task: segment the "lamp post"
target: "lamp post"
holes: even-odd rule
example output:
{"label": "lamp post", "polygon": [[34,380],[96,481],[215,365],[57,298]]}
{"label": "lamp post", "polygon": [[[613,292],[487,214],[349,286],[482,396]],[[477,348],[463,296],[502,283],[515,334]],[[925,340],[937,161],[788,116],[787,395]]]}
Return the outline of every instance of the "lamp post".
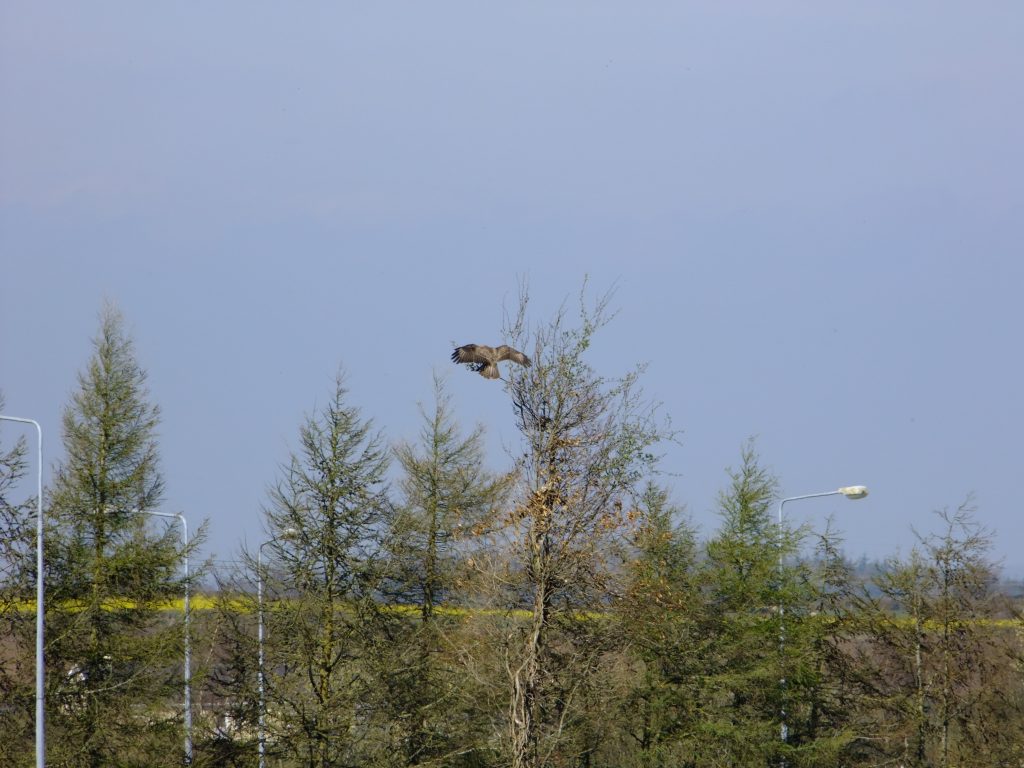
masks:
{"label": "lamp post", "polygon": [[[784,498],[780,501],[778,509],[778,540],[777,545],[779,550],[778,565],[778,577],[780,591],[782,584],[783,562],[783,517],[785,504],[793,501],[837,495],[841,495],[852,500],[862,499],[868,495],[868,487],[861,485],[841,487],[832,491],[800,495]],[[779,639],[780,661],[782,665],[780,683],[781,698],[780,709],[780,740],[785,743],[788,739],[788,728],[785,701],[786,682],[784,660],[785,635],[784,618],[784,609],[780,593],[780,598],[778,608],[780,622]]]}
{"label": "lamp post", "polygon": [[265,768],[265,748],[266,740],[265,721],[266,717],[264,655],[264,629],[262,553],[264,547],[281,539],[293,539],[297,537],[299,532],[294,528],[287,528],[277,537],[271,538],[258,546],[257,569],[258,627],[258,723],[258,768]]}
{"label": "lamp post", "polygon": [[191,693],[190,672],[191,649],[190,644],[190,599],[188,538],[187,521],[182,513],[168,513],[146,510],[134,510],[140,513],[165,518],[175,519],[181,522],[184,550],[184,574],[185,578],[184,601],[184,717],[185,743],[185,759],[186,765],[191,765],[193,761]]}
{"label": "lamp post", "polygon": [[45,741],[44,630],[44,567],[43,544],[44,528],[42,498],[43,451],[41,425],[36,421],[31,419],[0,415],[0,420],[33,425],[37,432],[37,508],[36,565],[37,569],[36,592],[36,686],[35,733],[36,764],[38,768],[45,768]]}

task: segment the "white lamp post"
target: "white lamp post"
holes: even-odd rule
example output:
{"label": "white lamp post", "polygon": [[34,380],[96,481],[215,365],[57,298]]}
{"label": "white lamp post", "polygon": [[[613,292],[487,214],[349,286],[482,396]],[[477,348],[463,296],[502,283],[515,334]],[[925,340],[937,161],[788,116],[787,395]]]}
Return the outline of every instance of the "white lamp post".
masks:
{"label": "white lamp post", "polygon": [[36,624],[36,689],[35,734],[36,764],[38,768],[45,768],[45,738],[44,633],[44,577],[43,536],[44,532],[42,483],[43,465],[42,431],[39,423],[31,419],[0,415],[0,420],[34,425],[38,435],[37,471],[37,548],[36,565],[37,569]]}
{"label": "white lamp post", "polygon": [[299,532],[294,528],[288,528],[281,532],[279,537],[272,538],[264,542],[258,547],[257,568],[258,626],[258,695],[259,699],[258,724],[258,762],[259,768],[265,768],[265,748],[266,738],[265,721],[266,717],[264,655],[264,630],[262,553],[265,546],[281,539],[293,539],[297,537]]}
{"label": "white lamp post", "polygon": [[188,541],[187,521],[182,513],[168,513],[146,510],[134,510],[139,513],[178,520],[181,523],[184,549],[184,572],[185,578],[184,601],[184,719],[185,741],[185,757],[186,765],[191,765],[193,761],[192,724],[190,669],[191,650],[190,645],[190,595]]}
{"label": "white lamp post", "polygon": [[[783,540],[783,517],[785,504],[792,501],[837,495],[842,495],[852,500],[862,499],[868,495],[868,487],[861,485],[841,487],[832,491],[800,495],[784,498],[780,501],[778,511],[778,537],[779,559],[778,565],[779,579],[779,586],[781,590],[783,564],[782,548]],[[785,707],[785,694],[786,686],[785,667],[783,666],[780,681],[782,700],[780,710],[780,736],[782,741],[786,743],[788,736],[787,713]],[[780,658],[784,666],[784,659],[783,655],[785,642],[784,615],[784,609],[780,595],[778,611],[780,620],[779,640]]]}

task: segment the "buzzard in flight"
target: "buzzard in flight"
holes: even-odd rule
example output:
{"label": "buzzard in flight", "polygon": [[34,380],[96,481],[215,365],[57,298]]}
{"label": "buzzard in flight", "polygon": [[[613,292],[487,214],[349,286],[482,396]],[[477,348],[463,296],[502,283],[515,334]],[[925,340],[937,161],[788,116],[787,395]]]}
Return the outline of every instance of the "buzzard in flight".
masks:
{"label": "buzzard in flight", "polygon": [[507,360],[529,367],[531,362],[527,356],[515,349],[506,345],[496,347],[474,344],[469,344],[455,348],[451,358],[453,362],[473,364],[473,370],[490,379],[499,379],[500,375],[497,363]]}

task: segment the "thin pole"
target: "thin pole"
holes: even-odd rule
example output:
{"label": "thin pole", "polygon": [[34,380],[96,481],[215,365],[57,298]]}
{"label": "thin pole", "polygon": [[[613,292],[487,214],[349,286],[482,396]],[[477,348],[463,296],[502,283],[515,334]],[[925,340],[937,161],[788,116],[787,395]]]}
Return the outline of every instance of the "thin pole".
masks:
{"label": "thin pole", "polygon": [[778,608],[779,622],[779,646],[781,671],[780,684],[780,739],[785,744],[788,739],[788,727],[786,705],[786,691],[787,683],[784,658],[785,640],[784,607],[782,599],[783,558],[783,517],[785,504],[792,501],[836,495],[843,495],[841,490],[826,492],[808,494],[784,498],[780,502],[778,510],[778,523],[777,530],[779,601]]}
{"label": "thin pole", "polygon": [[258,723],[258,768],[265,768],[266,738],[265,663],[264,640],[265,631],[264,626],[264,616],[263,595],[264,589],[263,576],[262,555],[264,547],[281,539],[293,539],[299,534],[295,528],[286,528],[276,537],[271,538],[259,545],[257,559],[257,589],[258,611],[258,696],[259,700]]}
{"label": "thin pole", "polygon": [[266,739],[265,726],[265,684],[264,661],[264,630],[262,554],[264,546],[274,540],[264,542],[258,547],[257,572],[258,622],[258,707],[258,768],[265,768],[265,743]]}
{"label": "thin pole", "polygon": [[176,516],[181,522],[181,535],[184,539],[185,559],[185,656],[184,660],[185,692],[185,765],[190,765],[193,760],[193,749],[191,749],[191,634],[189,630],[191,611],[188,601],[188,594],[191,588],[188,570],[188,524],[185,520],[185,516],[179,512]]}
{"label": "thin pole", "polygon": [[190,631],[190,579],[187,522],[183,514],[179,513],[177,515],[182,524],[185,550],[184,564],[185,568],[184,621],[185,644],[184,649],[184,678],[185,708],[184,715],[185,737],[186,765],[191,765],[193,761],[191,685],[191,654]]}
{"label": "thin pole", "polygon": [[191,688],[191,679],[190,614],[190,580],[187,521],[182,513],[168,513],[146,510],[137,510],[144,514],[179,520],[182,526],[184,550],[184,573],[185,577],[184,600],[184,719],[185,741],[185,765],[191,765],[193,761]]}
{"label": "thin pole", "polygon": [[43,467],[43,438],[40,423],[31,419],[0,415],[0,420],[31,424],[36,428],[38,438],[37,445],[37,508],[36,565],[37,569],[36,590],[36,686],[35,735],[36,764],[38,768],[45,768],[45,699],[44,624],[44,567],[43,542],[44,532],[42,483]]}

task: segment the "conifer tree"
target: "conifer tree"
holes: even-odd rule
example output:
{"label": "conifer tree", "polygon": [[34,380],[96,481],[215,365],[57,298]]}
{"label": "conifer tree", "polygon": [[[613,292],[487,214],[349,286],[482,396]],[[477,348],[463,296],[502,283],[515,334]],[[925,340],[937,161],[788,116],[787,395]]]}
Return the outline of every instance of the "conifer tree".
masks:
{"label": "conifer tree", "polygon": [[807,530],[778,526],[773,513],[778,499],[776,477],[762,464],[752,441],[743,446],[739,468],[729,471],[730,486],[719,495],[720,529],[707,544],[706,578],[708,607],[707,642],[695,745],[698,764],[716,755],[731,764],[781,764],[794,767],[836,764],[851,735],[844,730],[842,693],[836,690],[838,625],[822,617],[821,610],[829,604],[828,591],[846,582],[831,547],[836,546],[833,535],[826,533],[818,567],[798,555]]}
{"label": "conifer tree", "polygon": [[288,596],[266,613],[267,638],[266,653],[269,754],[284,755],[294,764],[320,768],[372,764],[385,744],[378,729],[382,689],[374,674],[378,643],[386,642],[388,616],[380,611],[379,594],[383,576],[380,540],[391,513],[385,478],[389,457],[382,440],[356,408],[347,403],[343,376],[339,374],[327,405],[307,417],[299,429],[299,449],[289,457],[271,491],[265,514],[269,536],[264,563],[267,603],[273,605],[277,596]]}
{"label": "conifer tree", "polygon": [[402,498],[393,515],[388,545],[392,559],[390,576],[395,596],[404,607],[415,607],[417,615],[403,623],[401,640],[392,644],[382,676],[387,682],[393,720],[406,764],[417,765],[447,760],[453,755],[465,753],[483,739],[479,732],[482,719],[472,713],[478,703],[467,678],[460,679],[452,656],[446,652],[445,638],[461,623],[458,615],[437,613],[438,605],[465,606],[465,601],[456,597],[456,581],[468,555],[465,548],[476,527],[491,516],[507,491],[508,479],[492,475],[484,469],[483,428],[479,426],[464,437],[453,416],[451,401],[440,378],[434,377],[435,401],[433,411],[421,411],[423,418],[418,443],[401,442],[394,451],[403,472],[399,482]]}
{"label": "conifer tree", "polygon": [[103,309],[93,352],[61,421],[65,456],[56,466],[47,519],[52,523],[47,539],[48,593],[47,629],[48,743],[52,763],[75,766],[143,765],[155,754],[181,755],[182,719],[180,677],[183,635],[179,616],[161,611],[159,602],[182,595],[180,531],[169,528],[154,534],[141,511],[154,510],[163,499],[164,483],[159,467],[156,433],[160,417],[159,408],[149,402],[145,372],[139,364],[119,310],[108,304]]}
{"label": "conifer tree", "polygon": [[743,447],[739,469],[729,471],[730,486],[719,494],[720,530],[706,545],[710,641],[704,661],[705,672],[700,699],[700,721],[697,734],[698,764],[716,754],[727,763],[749,765],[782,762],[792,765],[794,757],[789,743],[783,744],[782,728],[793,731],[792,715],[800,699],[790,661],[803,653],[801,626],[806,617],[798,567],[789,562],[799,540],[795,534],[778,528],[771,515],[777,498],[777,479],[761,464],[752,441]]}
{"label": "conifer tree", "polygon": [[[26,761],[33,749],[34,701],[33,675],[34,647],[34,615],[24,607],[34,599],[35,562],[33,558],[35,497],[21,498],[27,470],[27,444],[24,437],[20,437],[8,448],[0,441],[0,698],[5,704],[0,710],[0,764],[15,765]],[[0,412],[4,411],[4,396],[0,391]],[[0,422],[0,430],[10,425]]]}
{"label": "conifer tree", "polygon": [[940,532],[922,537],[906,559],[890,558],[872,580],[872,584],[850,600],[852,625],[863,640],[851,649],[851,673],[860,690],[862,710],[876,725],[870,739],[855,740],[849,754],[877,762],[888,759],[910,766],[971,766],[1010,765],[1024,755],[1024,676],[1020,673],[1022,653],[1019,642],[997,619],[1009,615],[1004,598],[994,590],[995,566],[989,558],[991,535],[975,519],[969,500],[954,510],[939,510]]}
{"label": "conifer tree", "polygon": [[394,451],[403,472],[400,482],[402,501],[396,509],[390,542],[397,569],[394,576],[406,600],[416,605],[425,624],[431,622],[436,604],[450,597],[455,573],[461,559],[460,541],[472,536],[474,527],[491,516],[508,487],[507,479],[493,475],[484,468],[483,426],[479,426],[463,437],[454,418],[450,399],[441,380],[434,378],[435,404],[432,413],[422,412],[423,422],[417,444],[401,442]]}
{"label": "conifer tree", "polygon": [[704,629],[707,621],[695,532],[688,520],[680,519],[681,511],[670,504],[667,491],[651,484],[642,497],[643,521],[634,537],[634,557],[627,565],[628,587],[616,608],[631,663],[631,683],[628,693],[620,699],[621,710],[615,721],[624,724],[628,739],[624,753],[636,756],[635,762],[621,763],[648,767],[685,765],[694,752],[692,742],[697,719],[696,707],[707,641]]}

